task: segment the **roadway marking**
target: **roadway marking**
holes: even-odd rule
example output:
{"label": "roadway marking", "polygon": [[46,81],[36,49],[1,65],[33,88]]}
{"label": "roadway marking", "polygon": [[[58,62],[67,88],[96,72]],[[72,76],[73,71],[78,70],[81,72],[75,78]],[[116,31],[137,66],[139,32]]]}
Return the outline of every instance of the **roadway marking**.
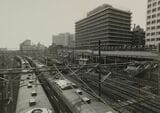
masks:
{"label": "roadway marking", "polygon": [[60,109],[60,113],[64,113],[61,111]]}

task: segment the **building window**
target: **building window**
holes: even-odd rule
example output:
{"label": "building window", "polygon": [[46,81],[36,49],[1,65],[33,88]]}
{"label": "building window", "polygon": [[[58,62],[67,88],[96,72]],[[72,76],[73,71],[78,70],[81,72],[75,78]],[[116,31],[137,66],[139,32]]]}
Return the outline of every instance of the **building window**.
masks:
{"label": "building window", "polygon": [[156,41],[160,41],[160,38],[156,38]]}
{"label": "building window", "polygon": [[160,1],[158,1],[158,5],[160,5]]}
{"label": "building window", "polygon": [[152,25],[151,30],[155,30],[155,26],[153,26]]}
{"label": "building window", "polygon": [[156,8],[154,8],[153,10],[152,8],[152,12],[156,12]]}
{"label": "building window", "polygon": [[147,39],[147,42],[151,41],[149,40],[151,39]]}
{"label": "building window", "polygon": [[152,38],[151,41],[155,41],[155,38]]}
{"label": "building window", "polygon": [[160,35],[160,32],[156,32],[156,35]]}
{"label": "building window", "polygon": [[160,25],[156,27],[158,28],[156,29],[160,29]]}
{"label": "building window", "polygon": [[150,36],[150,33],[147,33],[147,36]]}
{"label": "building window", "polygon": [[147,30],[150,30],[150,27],[147,27]]}
{"label": "building window", "polygon": [[160,23],[160,19],[159,20],[158,18],[157,23]]}
{"label": "building window", "polygon": [[155,32],[153,32],[152,31],[151,36],[155,35]]}
{"label": "building window", "polygon": [[156,16],[156,14],[154,14],[153,13],[152,18],[155,18]]}
{"label": "building window", "polygon": [[150,19],[151,17],[152,16],[147,16],[147,19]]}
{"label": "building window", "polygon": [[154,20],[153,19],[152,24],[155,24],[157,22]]}
{"label": "building window", "polygon": [[150,21],[149,22],[148,20],[147,25],[150,25]]}
{"label": "building window", "polygon": [[156,6],[157,2],[155,2],[151,5],[153,6]]}
{"label": "building window", "polygon": [[157,15],[159,18],[160,14],[160,13],[158,13]]}
{"label": "building window", "polygon": [[148,4],[148,8],[152,7],[151,6],[151,4]]}

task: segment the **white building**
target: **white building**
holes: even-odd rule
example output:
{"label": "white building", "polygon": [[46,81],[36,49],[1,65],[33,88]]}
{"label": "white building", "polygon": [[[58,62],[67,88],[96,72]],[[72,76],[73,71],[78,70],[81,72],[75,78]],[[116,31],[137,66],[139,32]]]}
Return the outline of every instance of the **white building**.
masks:
{"label": "white building", "polygon": [[145,45],[148,47],[156,47],[157,49],[159,42],[160,44],[160,0],[148,0],[147,9],[147,15],[146,28],[146,32]]}

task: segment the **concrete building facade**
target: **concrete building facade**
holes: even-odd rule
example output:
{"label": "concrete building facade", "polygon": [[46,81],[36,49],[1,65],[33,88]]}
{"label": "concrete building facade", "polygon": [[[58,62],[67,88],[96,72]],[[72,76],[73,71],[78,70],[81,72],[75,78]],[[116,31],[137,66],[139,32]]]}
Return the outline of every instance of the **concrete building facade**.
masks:
{"label": "concrete building facade", "polygon": [[20,50],[25,51],[39,50],[45,51],[44,50],[47,48],[45,46],[39,43],[37,44],[32,44],[31,40],[27,40],[23,41],[20,45]]}
{"label": "concrete building facade", "polygon": [[93,10],[87,13],[87,17],[75,23],[75,28],[76,28],[75,32],[76,32],[75,36],[76,44],[76,48],[83,49],[98,49],[98,41],[101,40],[101,44],[103,47],[104,48],[108,48],[118,46],[124,46],[131,45],[132,41],[131,42],[132,34],[130,30],[131,28],[131,13],[130,11],[126,11],[115,8],[110,5],[106,4],[102,4],[104,5],[100,6]]}
{"label": "concrete building facade", "polygon": [[74,45],[75,41],[75,35],[74,34],[66,33],[61,33],[57,35],[53,35],[52,38],[52,44],[55,45],[61,45],[65,47],[74,47],[75,43]]}
{"label": "concrete building facade", "polygon": [[28,40],[28,39],[24,41],[20,44],[20,50],[32,50],[33,48],[32,47],[31,40]]}
{"label": "concrete building facade", "polygon": [[146,27],[146,34],[145,43],[146,47],[155,48],[157,48],[159,43],[160,43],[160,0],[148,0],[147,8]]}

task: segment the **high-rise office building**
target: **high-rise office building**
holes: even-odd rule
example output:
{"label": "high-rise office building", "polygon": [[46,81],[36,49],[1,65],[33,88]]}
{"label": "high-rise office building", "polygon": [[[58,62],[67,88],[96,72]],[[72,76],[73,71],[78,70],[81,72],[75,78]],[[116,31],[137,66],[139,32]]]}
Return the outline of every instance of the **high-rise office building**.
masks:
{"label": "high-rise office building", "polygon": [[146,28],[146,32],[145,45],[148,47],[157,48],[159,43],[160,43],[160,0],[148,0],[147,9],[147,15]]}
{"label": "high-rise office building", "polygon": [[130,30],[131,28],[131,13],[130,11],[126,11],[115,8],[110,5],[106,4],[104,4],[87,13],[87,17],[77,22],[76,22],[75,26],[76,30],[75,29],[76,34],[76,47],[80,49],[99,49],[97,48],[98,44],[98,41],[101,40],[101,45],[105,48],[119,46],[124,46],[131,45],[132,41],[131,42],[132,34]]}

